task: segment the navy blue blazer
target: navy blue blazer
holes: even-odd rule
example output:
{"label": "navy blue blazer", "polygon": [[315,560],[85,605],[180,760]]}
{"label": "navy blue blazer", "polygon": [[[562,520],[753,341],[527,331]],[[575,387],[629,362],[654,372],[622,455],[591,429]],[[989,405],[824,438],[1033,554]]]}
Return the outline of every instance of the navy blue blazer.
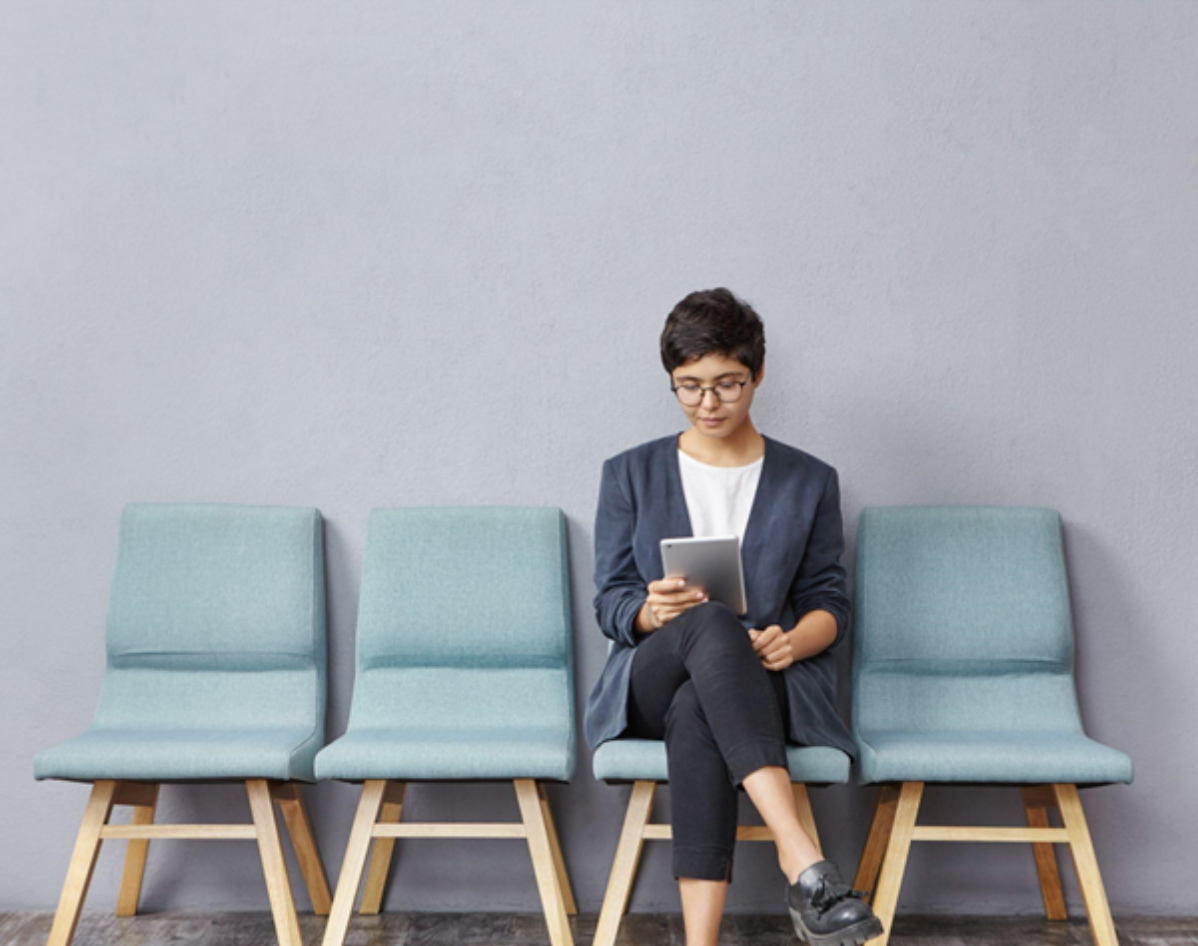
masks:
{"label": "navy blue blazer", "polygon": [[[681,481],[676,434],[633,448],[604,462],[595,529],[597,594],[593,602],[601,631],[613,641],[606,665],[588,701],[584,726],[586,739],[592,748],[621,734],[627,726],[627,703],[632,661],[639,636],[633,625],[647,595],[647,583],[664,577],[659,541],[693,535]],[[763,467],[741,547],[749,610],[740,617],[746,628],[764,628],[776,623],[788,631],[808,612],[822,608],[837,618],[837,644],[847,631],[851,610],[841,558],[844,546],[837,473],[831,466],[795,448],[766,437]],[[831,648],[807,660],[796,662],[784,670],[790,709],[790,736],[801,745],[835,747],[855,756],[854,741],[835,709],[837,675]]]}

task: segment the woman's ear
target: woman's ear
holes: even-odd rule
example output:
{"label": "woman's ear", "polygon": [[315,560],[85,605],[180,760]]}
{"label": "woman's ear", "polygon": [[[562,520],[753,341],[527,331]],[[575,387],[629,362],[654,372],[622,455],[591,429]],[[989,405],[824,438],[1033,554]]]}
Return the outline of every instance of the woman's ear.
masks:
{"label": "woman's ear", "polygon": [[758,372],[754,379],[754,384],[755,388],[761,386],[764,376],[764,362],[759,368]]}

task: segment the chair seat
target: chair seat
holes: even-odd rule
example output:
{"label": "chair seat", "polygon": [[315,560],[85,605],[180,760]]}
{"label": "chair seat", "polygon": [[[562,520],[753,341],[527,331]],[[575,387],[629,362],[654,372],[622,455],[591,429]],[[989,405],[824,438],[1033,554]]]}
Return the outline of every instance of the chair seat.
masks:
{"label": "chair seat", "polygon": [[[647,781],[668,782],[667,761],[664,741],[628,738],[604,742],[595,752],[593,758],[593,771],[596,779],[611,782]],[[840,750],[828,747],[805,747],[787,746],[788,767],[792,781],[813,784],[845,783],[849,780],[850,758]]]}
{"label": "chair seat", "polygon": [[858,736],[861,783],[916,781],[1007,784],[1090,784],[1131,783],[1133,772],[1132,761],[1127,755],[1089,739],[1079,732],[881,732]]}
{"label": "chair seat", "polygon": [[466,732],[456,729],[423,729],[377,728],[352,730],[322,750],[316,758],[316,778],[356,781],[374,779],[445,781],[470,780],[543,779],[568,781],[572,774],[572,755],[569,734],[561,728],[532,728],[522,727],[490,731],[479,729]]}
{"label": "chair seat", "polygon": [[313,781],[312,763],[318,743],[314,732],[297,729],[160,729],[94,729],[39,753],[35,760],[35,778],[92,781],[103,779],[157,781],[258,778]]}

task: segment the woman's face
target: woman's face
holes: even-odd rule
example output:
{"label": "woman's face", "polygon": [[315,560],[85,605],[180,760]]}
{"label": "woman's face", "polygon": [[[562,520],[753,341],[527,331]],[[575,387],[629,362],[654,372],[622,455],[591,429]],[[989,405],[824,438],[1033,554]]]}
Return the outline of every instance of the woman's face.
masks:
{"label": "woman's face", "polygon": [[[686,363],[672,371],[671,378],[681,407],[693,426],[701,435],[718,439],[726,438],[736,431],[748,417],[756,388],[761,381],[764,368],[754,380],[750,371],[743,363],[722,354],[712,353]],[[697,404],[689,405],[683,400],[687,395],[686,388],[703,388],[701,399]],[[720,401],[717,392],[735,394],[739,389],[739,397],[732,403]]]}

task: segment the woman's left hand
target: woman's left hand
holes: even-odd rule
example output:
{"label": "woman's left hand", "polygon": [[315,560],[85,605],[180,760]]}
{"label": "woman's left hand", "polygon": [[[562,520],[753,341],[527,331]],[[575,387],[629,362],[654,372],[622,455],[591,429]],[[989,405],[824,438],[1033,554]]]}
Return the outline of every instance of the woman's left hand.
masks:
{"label": "woman's left hand", "polygon": [[755,651],[768,671],[780,671],[791,665],[796,658],[791,636],[782,630],[779,625],[772,625],[762,630],[752,629],[748,632]]}

